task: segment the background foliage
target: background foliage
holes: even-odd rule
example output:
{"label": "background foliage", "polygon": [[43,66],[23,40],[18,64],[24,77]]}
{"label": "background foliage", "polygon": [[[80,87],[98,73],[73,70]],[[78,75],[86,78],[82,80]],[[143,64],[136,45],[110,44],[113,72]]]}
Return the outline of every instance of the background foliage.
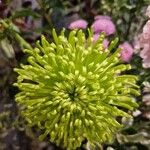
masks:
{"label": "background foliage", "polygon": [[[142,31],[143,26],[148,19],[144,16],[145,10],[150,3],[150,0],[83,0],[40,0],[1,0],[0,3],[0,149],[12,150],[21,149],[21,150],[34,149],[58,149],[55,145],[48,142],[39,142],[37,138],[38,133],[36,128],[31,129],[26,126],[26,122],[22,119],[14,100],[14,95],[19,91],[11,85],[16,81],[16,75],[13,71],[13,68],[17,66],[22,62],[26,62],[26,57],[21,50],[25,47],[34,46],[34,41],[38,39],[42,33],[51,40],[51,34],[50,30],[55,27],[58,33],[63,27],[67,27],[69,23],[77,19],[82,18],[88,21],[90,27],[95,15],[106,15],[111,16],[117,28],[116,36],[120,37],[120,42],[128,40],[132,43],[134,42],[134,38]],[[122,120],[126,125],[125,129],[117,134],[113,143],[106,143],[102,145],[98,145],[97,149],[104,149],[111,150],[109,149],[126,150],[149,150],[150,148],[150,96],[150,69],[144,69],[142,66],[142,61],[137,52],[136,51],[131,61],[133,68],[129,73],[139,75],[140,79],[138,83],[141,88],[141,96],[136,99],[141,106],[133,113],[135,119],[131,120]]]}

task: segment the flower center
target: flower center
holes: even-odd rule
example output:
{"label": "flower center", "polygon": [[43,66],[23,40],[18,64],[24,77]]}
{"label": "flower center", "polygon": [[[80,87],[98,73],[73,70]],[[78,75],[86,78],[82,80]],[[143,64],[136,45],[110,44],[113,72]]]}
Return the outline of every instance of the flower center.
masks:
{"label": "flower center", "polygon": [[76,91],[76,87],[74,86],[72,91],[70,92],[68,92],[68,94],[71,100],[74,101],[76,96],[78,95]]}

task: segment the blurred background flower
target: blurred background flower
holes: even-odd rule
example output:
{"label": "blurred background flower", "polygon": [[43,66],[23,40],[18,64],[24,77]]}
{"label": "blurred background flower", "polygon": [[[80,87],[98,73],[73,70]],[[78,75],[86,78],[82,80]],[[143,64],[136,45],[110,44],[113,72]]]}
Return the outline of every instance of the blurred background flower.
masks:
{"label": "blurred background flower", "polygon": [[92,27],[93,30],[95,34],[97,34],[103,32],[108,36],[115,33],[116,29],[114,24],[110,18],[105,16],[97,16],[95,21],[93,22]]}
{"label": "blurred background flower", "polygon": [[83,20],[84,19],[80,19],[75,21],[74,21],[69,24],[68,28],[72,30],[75,29],[86,29],[87,27],[87,23],[88,25],[87,21]]}
{"label": "blurred background flower", "polygon": [[134,51],[133,48],[129,43],[130,42],[125,42],[121,44],[118,46],[122,49],[120,53],[121,54],[121,58],[124,62],[128,62],[129,64],[129,62],[132,58],[133,52]]}

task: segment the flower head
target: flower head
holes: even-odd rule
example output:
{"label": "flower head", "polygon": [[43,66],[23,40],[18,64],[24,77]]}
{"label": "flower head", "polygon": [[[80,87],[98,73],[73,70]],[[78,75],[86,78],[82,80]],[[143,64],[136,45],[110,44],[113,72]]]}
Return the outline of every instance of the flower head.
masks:
{"label": "flower head", "polygon": [[125,42],[119,46],[122,50],[121,53],[121,57],[124,62],[129,62],[131,60],[133,53],[133,47],[127,42]]}
{"label": "flower head", "polygon": [[143,60],[143,67],[146,68],[150,68],[150,44],[144,44],[144,46],[141,52],[140,51],[140,55]]}
{"label": "flower head", "polygon": [[148,20],[143,29],[143,31],[139,36],[139,47],[142,48],[142,52],[141,50],[140,55],[143,60],[143,67],[146,68],[150,68],[150,41],[149,43],[150,39],[150,20]]}
{"label": "flower head", "polygon": [[79,19],[79,20],[74,21],[69,24],[68,28],[72,30],[75,29],[86,29],[88,23],[84,20],[83,19]]}
{"label": "flower head", "polygon": [[123,71],[130,69],[130,65],[120,64],[119,49],[114,53],[110,53],[111,49],[115,46],[117,39],[111,42],[109,48],[105,52],[102,44],[104,37],[102,34],[94,44],[92,39],[93,35],[89,32],[89,37],[86,39],[84,34],[81,30],[77,31],[71,31],[68,38],[64,36],[64,31],[62,31],[61,35],[58,37],[54,29],[53,32],[54,42],[49,43],[43,35],[41,39],[41,44],[37,41],[37,48],[25,50],[29,55],[28,62],[30,63],[26,65],[21,65],[21,69],[14,69],[19,74],[17,83],[15,83],[15,86],[19,87],[20,91],[16,96],[16,100],[23,110],[22,113],[31,126],[38,126],[44,133],[39,137],[43,139],[48,135],[50,135],[50,141],[70,150],[74,149],[79,146],[85,137],[93,145],[99,142],[107,141],[112,139],[114,133],[122,126],[116,119],[117,116],[131,117],[119,107],[131,110],[138,105],[134,101],[133,95],[138,95],[138,86],[135,84],[137,77],[133,75],[125,75],[119,74]]}
{"label": "flower head", "polygon": [[115,33],[116,31],[115,25],[114,24],[111,19],[107,17],[101,17],[103,16],[99,17],[96,17],[99,19],[96,19],[92,25],[92,30],[93,28],[94,33],[99,33],[104,32],[107,34],[105,35],[110,35]]}

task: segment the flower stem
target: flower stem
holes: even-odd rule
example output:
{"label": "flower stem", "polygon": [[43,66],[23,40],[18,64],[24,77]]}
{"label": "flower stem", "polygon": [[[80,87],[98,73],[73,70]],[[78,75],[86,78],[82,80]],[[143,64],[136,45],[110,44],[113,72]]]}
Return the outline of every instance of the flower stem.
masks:
{"label": "flower stem", "polygon": [[[20,45],[22,49],[23,48],[24,50],[24,48],[29,49],[33,49],[31,45],[24,39],[19,35],[20,34],[16,32],[15,31],[13,36]],[[1,20],[0,22],[6,29],[11,27],[11,24],[6,23],[4,20]]]}

